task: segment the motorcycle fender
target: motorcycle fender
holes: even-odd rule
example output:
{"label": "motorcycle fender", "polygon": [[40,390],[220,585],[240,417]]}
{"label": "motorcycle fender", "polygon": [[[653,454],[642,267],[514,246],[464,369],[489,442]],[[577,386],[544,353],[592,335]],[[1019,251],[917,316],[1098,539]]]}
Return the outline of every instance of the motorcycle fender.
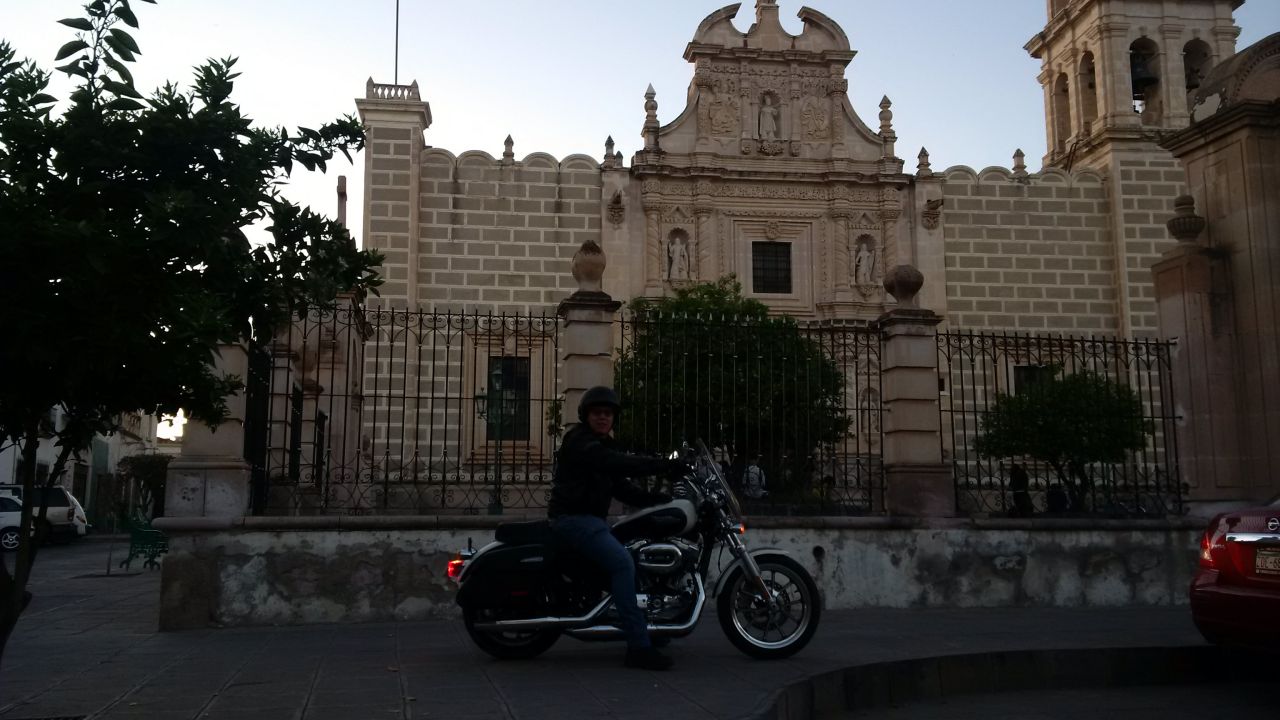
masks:
{"label": "motorcycle fender", "polygon": [[[742,565],[742,561],[736,559],[733,563],[726,567],[723,572],[719,575],[711,597],[715,598],[719,596],[733,570]],[[777,555],[790,556],[790,553],[778,548],[770,547],[759,548],[751,549],[748,554],[754,558],[764,555]]]}

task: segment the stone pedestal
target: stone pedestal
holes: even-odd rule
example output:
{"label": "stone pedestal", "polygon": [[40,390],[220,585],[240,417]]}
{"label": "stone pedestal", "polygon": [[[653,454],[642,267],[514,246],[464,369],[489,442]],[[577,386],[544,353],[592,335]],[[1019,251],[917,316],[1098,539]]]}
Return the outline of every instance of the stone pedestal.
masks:
{"label": "stone pedestal", "polygon": [[941,429],[938,394],[936,328],[942,319],[932,311],[918,307],[915,298],[924,281],[919,271],[909,266],[899,266],[886,276],[885,286],[900,306],[882,315],[879,321],[883,336],[882,358],[884,421],[883,460],[886,472],[886,508],[891,515],[949,517],[956,514],[955,492],[951,466],[943,462],[940,437]]}
{"label": "stone pedestal", "polygon": [[[244,457],[244,441],[245,397],[243,391],[227,399],[229,417],[214,430],[198,421],[188,422],[184,429],[182,452],[168,467],[165,503],[166,517],[237,518],[248,514],[250,492],[250,468]],[[214,363],[217,373],[247,379],[248,361],[246,349],[241,345],[225,345],[220,347]]]}

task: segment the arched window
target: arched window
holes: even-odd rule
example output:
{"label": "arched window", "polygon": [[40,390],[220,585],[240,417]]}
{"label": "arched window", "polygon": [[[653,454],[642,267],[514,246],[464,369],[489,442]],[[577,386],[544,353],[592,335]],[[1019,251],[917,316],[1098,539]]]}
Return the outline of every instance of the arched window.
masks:
{"label": "arched window", "polygon": [[1068,75],[1060,72],[1055,82],[1053,96],[1053,104],[1055,139],[1055,149],[1059,152],[1066,152],[1068,138],[1071,134],[1070,103]]}
{"label": "arched window", "polygon": [[1134,111],[1139,114],[1143,125],[1157,125],[1161,122],[1163,109],[1161,100],[1162,86],[1159,70],[1159,47],[1150,38],[1144,37],[1133,42],[1130,47],[1131,82]]}
{"label": "arched window", "polygon": [[1183,48],[1183,59],[1185,75],[1185,88],[1189,92],[1198,88],[1212,66],[1212,50],[1206,42],[1197,38],[1190,41]]}
{"label": "arched window", "polygon": [[1079,76],[1080,100],[1082,111],[1082,117],[1085,127],[1081,130],[1088,132],[1091,125],[1097,118],[1097,103],[1096,72],[1095,61],[1092,52],[1085,52],[1082,57],[1079,68]]}

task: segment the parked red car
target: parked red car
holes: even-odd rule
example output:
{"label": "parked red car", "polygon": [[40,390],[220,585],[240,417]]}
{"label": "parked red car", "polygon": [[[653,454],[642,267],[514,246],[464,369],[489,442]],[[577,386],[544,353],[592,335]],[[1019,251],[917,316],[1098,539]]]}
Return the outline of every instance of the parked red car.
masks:
{"label": "parked red car", "polygon": [[1220,514],[1211,521],[1202,538],[1199,565],[1190,587],[1190,601],[1194,623],[1208,642],[1259,645],[1275,649],[1280,641],[1280,495],[1265,505]]}

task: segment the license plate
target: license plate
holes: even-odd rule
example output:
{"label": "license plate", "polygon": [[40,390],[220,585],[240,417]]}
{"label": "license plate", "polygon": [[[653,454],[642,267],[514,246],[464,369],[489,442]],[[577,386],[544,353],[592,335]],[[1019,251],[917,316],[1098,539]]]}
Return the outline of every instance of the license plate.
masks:
{"label": "license plate", "polygon": [[1255,556],[1255,570],[1257,574],[1280,575],[1280,549],[1258,549]]}

